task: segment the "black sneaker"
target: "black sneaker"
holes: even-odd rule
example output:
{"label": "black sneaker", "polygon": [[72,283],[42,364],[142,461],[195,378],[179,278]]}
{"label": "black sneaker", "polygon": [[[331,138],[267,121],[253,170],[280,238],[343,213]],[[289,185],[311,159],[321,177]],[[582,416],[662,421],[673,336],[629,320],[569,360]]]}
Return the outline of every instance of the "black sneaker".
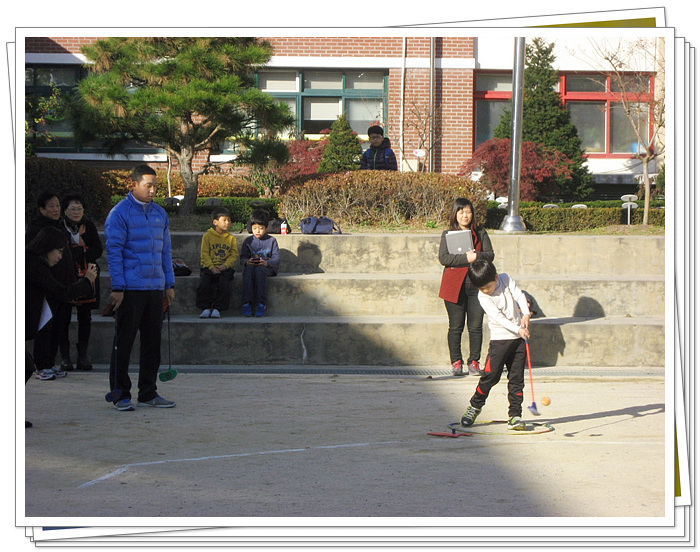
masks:
{"label": "black sneaker", "polygon": [[461,425],[465,427],[469,427],[473,425],[476,419],[480,413],[481,409],[473,407],[474,406],[470,405],[461,420]]}

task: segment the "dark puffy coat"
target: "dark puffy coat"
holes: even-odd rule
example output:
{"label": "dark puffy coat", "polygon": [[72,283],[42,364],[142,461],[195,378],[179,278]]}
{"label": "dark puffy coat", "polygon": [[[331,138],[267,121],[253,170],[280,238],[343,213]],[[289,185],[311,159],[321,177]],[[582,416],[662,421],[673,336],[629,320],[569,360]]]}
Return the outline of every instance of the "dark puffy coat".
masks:
{"label": "dark puffy coat", "polygon": [[394,171],[398,170],[397,159],[391,147],[390,139],[385,137],[381,145],[377,147],[371,146],[365,151],[361,159],[361,170],[390,170]]}

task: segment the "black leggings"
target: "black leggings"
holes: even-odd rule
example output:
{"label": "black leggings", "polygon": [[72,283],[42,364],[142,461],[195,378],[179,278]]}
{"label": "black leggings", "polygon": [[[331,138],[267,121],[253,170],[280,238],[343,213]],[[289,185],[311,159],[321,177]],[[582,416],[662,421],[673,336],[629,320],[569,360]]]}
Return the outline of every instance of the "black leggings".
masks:
{"label": "black leggings", "polygon": [[469,356],[466,362],[479,361],[483,340],[483,322],[484,312],[478,300],[478,288],[474,287],[469,280],[465,278],[465,283],[461,290],[457,303],[444,301],[448,316],[449,324],[447,339],[451,363],[463,359],[461,347],[462,337],[466,323],[469,336]]}

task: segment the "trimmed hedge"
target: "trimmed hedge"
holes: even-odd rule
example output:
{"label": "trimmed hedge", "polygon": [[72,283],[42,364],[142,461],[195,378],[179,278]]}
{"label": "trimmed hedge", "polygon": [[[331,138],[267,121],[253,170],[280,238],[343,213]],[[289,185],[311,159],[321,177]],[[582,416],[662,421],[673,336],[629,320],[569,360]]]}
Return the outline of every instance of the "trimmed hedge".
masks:
{"label": "trimmed hedge", "polygon": [[[247,224],[254,209],[258,208],[258,204],[269,212],[272,217],[279,217],[280,203],[279,199],[273,198],[243,197],[222,197],[220,206],[228,209],[231,213],[231,219],[232,223],[237,223]],[[217,207],[205,205],[206,198],[198,196],[194,214],[203,215],[209,214]],[[179,207],[165,204],[165,198],[157,197],[154,202],[163,207],[170,216],[177,216]],[[126,196],[118,195],[111,198],[111,205],[114,206]],[[257,204],[254,207],[251,203]]]}
{"label": "trimmed hedge", "polygon": [[[523,219],[528,230],[533,231],[558,231],[565,232],[627,224],[627,210],[620,207],[594,207],[585,209],[557,208],[545,209],[538,206],[525,206],[521,204],[519,214]],[[487,212],[486,227],[492,229],[498,229],[507,213],[507,210],[499,209],[495,206],[490,206]],[[665,209],[653,208],[649,212],[649,224],[656,226],[665,226]],[[632,212],[631,223],[637,225],[643,222],[643,209],[640,207]]]}
{"label": "trimmed hedge", "polygon": [[[257,188],[246,176],[227,174],[206,174],[199,177],[198,196],[207,197],[257,197],[258,193]],[[130,170],[106,170],[101,173],[110,188],[112,196],[125,196],[130,188]],[[158,187],[156,197],[168,197],[167,171],[156,169]],[[184,195],[185,191],[183,182],[179,171],[172,171],[170,179],[172,195]]]}

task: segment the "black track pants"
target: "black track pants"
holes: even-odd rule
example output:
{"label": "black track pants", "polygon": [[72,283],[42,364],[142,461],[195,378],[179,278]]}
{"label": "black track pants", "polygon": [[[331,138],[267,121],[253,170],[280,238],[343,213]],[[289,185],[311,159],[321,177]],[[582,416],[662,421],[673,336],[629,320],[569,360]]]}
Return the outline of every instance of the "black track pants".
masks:
{"label": "black track pants", "polygon": [[508,394],[509,406],[508,417],[522,416],[522,409],[524,382],[524,374],[526,359],[526,343],[521,337],[513,340],[499,340],[490,342],[488,355],[486,363],[483,367],[484,375],[480,378],[475,392],[470,401],[471,405],[479,409],[483,407],[491,390],[500,380],[503,372],[504,366],[508,368]]}
{"label": "black track pants", "polygon": [[121,399],[131,398],[131,382],[128,371],[131,353],[137,332],[140,338],[139,370],[138,385],[138,401],[143,402],[151,400],[157,396],[156,387],[156,380],[161,358],[161,333],[163,321],[164,303],[163,291],[128,291],[124,291],[124,300],[116,312],[116,352],[113,351],[110,367],[110,389],[119,388],[122,392]]}

